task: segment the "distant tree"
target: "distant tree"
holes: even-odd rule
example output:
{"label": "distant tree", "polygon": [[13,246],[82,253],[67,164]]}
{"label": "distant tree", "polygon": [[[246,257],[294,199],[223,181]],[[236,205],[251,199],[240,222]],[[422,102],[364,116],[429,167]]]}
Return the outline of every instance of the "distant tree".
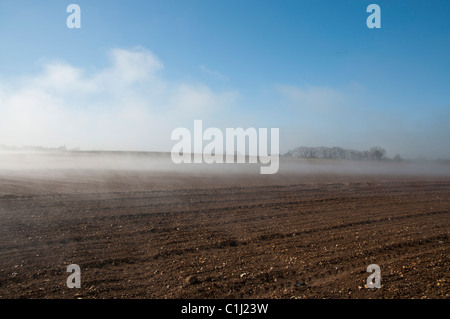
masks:
{"label": "distant tree", "polygon": [[[386,152],[383,148],[379,147],[373,147],[369,150],[360,151],[335,147],[330,148],[326,147],[309,147],[301,146],[287,152],[284,156],[298,158],[321,158],[336,159],[359,160],[380,160],[387,159]],[[399,157],[397,159],[403,160]]]}
{"label": "distant tree", "polygon": [[380,160],[386,157],[386,152],[383,148],[376,146],[377,147],[373,147],[369,150],[370,158],[376,160]]}

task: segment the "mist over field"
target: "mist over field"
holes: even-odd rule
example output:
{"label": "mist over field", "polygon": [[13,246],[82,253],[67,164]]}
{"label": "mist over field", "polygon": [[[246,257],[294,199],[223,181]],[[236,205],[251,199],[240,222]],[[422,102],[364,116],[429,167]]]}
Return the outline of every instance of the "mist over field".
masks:
{"label": "mist over field", "polygon": [[[204,163],[174,164],[170,153],[144,152],[135,152],[69,151],[65,152],[57,151],[0,151],[0,174],[14,173],[39,174],[44,175],[53,172],[66,172],[73,173],[85,171],[133,171],[190,174],[194,175],[211,174],[215,175],[228,174],[245,174],[260,175],[259,168],[270,164],[256,163],[248,163],[250,158],[246,157],[246,163],[218,163],[208,164]],[[364,161],[337,159],[309,159],[280,156],[279,172],[274,175],[298,174],[299,178],[306,174],[344,174],[367,175],[436,175],[446,176],[450,175],[450,164],[433,161],[400,162],[386,161]]]}
{"label": "mist over field", "polygon": [[[11,298],[287,298],[388,298],[413,297],[446,298],[448,291],[443,284],[448,280],[448,246],[450,171],[448,164],[282,158],[279,173],[271,175],[260,175],[260,164],[173,164],[169,153],[95,152],[14,152],[0,152],[0,281],[0,298]],[[383,287],[374,291],[364,288],[369,263],[383,266]],[[76,263],[81,269],[81,289],[68,289],[66,267]],[[423,290],[416,291],[404,281],[417,283]]]}

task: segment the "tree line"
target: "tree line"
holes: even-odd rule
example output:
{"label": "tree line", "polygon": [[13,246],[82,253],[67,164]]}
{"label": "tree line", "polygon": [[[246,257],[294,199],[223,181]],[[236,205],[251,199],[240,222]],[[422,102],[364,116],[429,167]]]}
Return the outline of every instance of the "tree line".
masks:
{"label": "tree line", "polygon": [[349,149],[345,149],[340,147],[310,147],[302,146],[289,151],[282,156],[296,158],[319,159],[336,159],[359,160],[388,160],[401,161],[403,160],[398,154],[393,158],[387,157],[385,149],[381,147],[377,146],[373,147],[368,150],[361,151]]}

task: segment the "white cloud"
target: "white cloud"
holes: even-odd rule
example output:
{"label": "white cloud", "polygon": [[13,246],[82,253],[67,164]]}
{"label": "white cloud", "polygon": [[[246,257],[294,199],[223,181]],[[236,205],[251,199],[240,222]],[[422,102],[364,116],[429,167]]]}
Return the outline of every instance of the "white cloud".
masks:
{"label": "white cloud", "polygon": [[97,76],[96,80],[101,82],[108,83],[109,80],[114,79],[114,84],[127,85],[132,85],[141,82],[152,80],[157,80],[157,71],[163,69],[163,65],[156,56],[149,51],[142,49],[138,49],[134,51],[130,51],[121,49],[114,49],[110,51],[109,55],[112,62],[112,66],[102,72]]}
{"label": "white cloud", "polygon": [[216,92],[204,84],[172,82],[162,79],[163,64],[152,52],[142,49],[131,50],[115,49],[109,52],[110,65],[106,68],[91,73],[61,61],[46,63],[39,74],[0,81],[0,144],[15,145],[28,145],[80,147],[84,149],[162,150],[169,151],[171,147],[170,132],[179,125],[190,126],[194,118],[206,119],[223,115],[229,106],[234,104],[238,96],[236,92]]}

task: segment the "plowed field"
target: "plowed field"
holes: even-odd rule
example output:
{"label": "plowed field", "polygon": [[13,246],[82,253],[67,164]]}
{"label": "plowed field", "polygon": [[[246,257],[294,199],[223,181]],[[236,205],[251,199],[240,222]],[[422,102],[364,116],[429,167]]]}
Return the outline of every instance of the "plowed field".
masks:
{"label": "plowed field", "polygon": [[[214,174],[95,170],[66,171],[60,170],[50,173],[3,172],[0,177],[0,298],[448,298],[450,275],[450,178],[443,176],[376,174],[282,173],[269,176],[247,173]],[[366,267],[372,263],[380,266],[382,288],[365,288],[367,276]],[[70,289],[66,286],[67,268],[72,263],[81,267],[81,289]]]}

